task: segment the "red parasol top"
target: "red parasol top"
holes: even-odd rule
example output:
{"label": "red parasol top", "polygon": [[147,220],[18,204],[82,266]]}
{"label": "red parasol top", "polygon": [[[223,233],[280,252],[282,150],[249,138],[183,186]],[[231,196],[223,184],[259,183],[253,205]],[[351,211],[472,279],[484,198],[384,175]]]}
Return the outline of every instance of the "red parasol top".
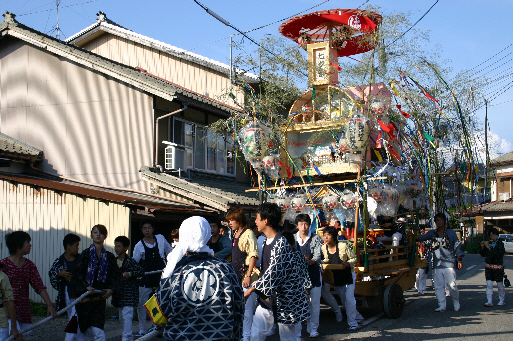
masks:
{"label": "red parasol top", "polygon": [[341,31],[348,35],[346,36],[341,35],[344,42],[343,47],[334,46],[338,51],[338,56],[341,57],[367,52],[373,48],[372,39],[369,39],[369,35],[375,30],[377,26],[382,20],[382,16],[374,12],[355,9],[330,9],[332,10],[319,11],[300,16],[290,19],[282,24],[279,28],[279,32],[286,37],[295,41],[301,43],[302,35],[306,34],[312,42],[321,41],[325,41],[340,34]]}

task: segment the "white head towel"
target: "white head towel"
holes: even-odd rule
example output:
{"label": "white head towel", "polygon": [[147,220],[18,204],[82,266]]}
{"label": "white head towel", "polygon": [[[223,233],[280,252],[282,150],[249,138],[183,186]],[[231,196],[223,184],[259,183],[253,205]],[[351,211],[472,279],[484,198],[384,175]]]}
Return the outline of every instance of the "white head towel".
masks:
{"label": "white head towel", "polygon": [[179,230],[179,241],[171,253],[168,254],[167,259],[167,264],[162,274],[162,278],[167,278],[171,276],[177,264],[188,251],[193,252],[206,252],[213,256],[215,252],[206,245],[211,237],[211,230],[210,225],[205,218],[198,216],[193,216],[183,221]]}

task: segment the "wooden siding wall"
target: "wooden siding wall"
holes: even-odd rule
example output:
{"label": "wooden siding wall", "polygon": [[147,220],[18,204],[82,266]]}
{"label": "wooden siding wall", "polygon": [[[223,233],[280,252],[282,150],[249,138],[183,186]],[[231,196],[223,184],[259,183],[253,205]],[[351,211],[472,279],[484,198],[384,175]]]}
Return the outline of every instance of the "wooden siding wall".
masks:
{"label": "wooden siding wall", "polygon": [[10,39],[9,44],[5,43],[0,46],[0,131],[14,138],[44,151],[45,159],[39,167],[53,174],[102,185],[141,190],[145,189],[138,171],[142,165],[152,165],[153,145],[153,103],[151,97],[127,84],[118,81],[40,49],[33,47],[13,38],[3,38]]}
{"label": "wooden siding wall", "polygon": [[[22,230],[30,234],[32,246],[31,253],[26,257],[35,262],[52,300],[55,300],[57,293],[51,286],[48,273],[55,259],[64,252],[62,242],[65,235],[69,233],[74,233],[81,236],[80,251],[87,249],[92,243],[90,236],[90,229],[96,224],[102,224],[106,226],[109,233],[105,244],[108,251],[114,252],[114,239],[121,234],[130,238],[130,211],[127,207],[114,203],[109,203],[65,193],[59,193],[52,190],[19,184],[13,184],[7,181],[0,180],[0,210],[1,214],[0,227],[2,243],[0,245],[0,258],[6,258],[9,253],[4,241],[6,234],[13,231]],[[42,302],[42,298],[31,289],[30,298],[37,302]]]}
{"label": "wooden siding wall", "polygon": [[[201,65],[176,57],[158,50],[109,33],[105,33],[80,47],[105,57],[133,67],[141,67],[150,73],[198,93],[209,97],[214,98],[223,94],[230,88],[230,83],[229,76]],[[238,91],[233,91],[239,103],[244,103],[244,96],[242,92]],[[235,103],[228,97],[218,100],[234,107]]]}

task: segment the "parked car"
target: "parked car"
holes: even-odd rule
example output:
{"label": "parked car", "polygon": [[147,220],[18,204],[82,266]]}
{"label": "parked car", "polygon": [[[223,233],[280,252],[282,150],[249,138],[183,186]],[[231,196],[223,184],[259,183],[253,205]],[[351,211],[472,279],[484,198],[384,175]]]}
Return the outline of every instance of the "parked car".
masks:
{"label": "parked car", "polygon": [[499,239],[502,240],[505,248],[505,252],[509,253],[513,253],[513,234],[499,234]]}

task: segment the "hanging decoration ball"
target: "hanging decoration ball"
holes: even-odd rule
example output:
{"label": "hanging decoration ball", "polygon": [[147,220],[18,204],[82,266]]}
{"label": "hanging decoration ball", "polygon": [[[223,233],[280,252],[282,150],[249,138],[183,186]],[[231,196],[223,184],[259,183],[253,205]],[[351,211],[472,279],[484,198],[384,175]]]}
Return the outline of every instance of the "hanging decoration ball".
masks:
{"label": "hanging decoration ball", "polygon": [[339,199],[337,196],[333,195],[327,195],[329,196],[325,196],[322,200],[322,204],[324,208],[328,210],[332,210],[336,208],[337,207],[339,203]]}
{"label": "hanging decoration ball", "polygon": [[392,186],[388,184],[386,184],[383,190],[385,194],[385,201],[391,203],[397,202],[399,199],[400,195],[399,191]]}
{"label": "hanging decoration ball", "polygon": [[359,114],[353,114],[352,117],[348,119],[346,127],[346,137],[347,145],[350,151],[354,153],[358,153],[361,152],[365,149],[369,135],[368,119],[364,116]]}
{"label": "hanging decoration ball", "polygon": [[262,164],[264,169],[265,170],[272,168],[275,168],[277,164],[277,161],[275,157],[271,155],[267,155],[269,156],[265,156],[262,160]]}
{"label": "hanging decoration ball", "polygon": [[297,196],[299,197],[294,197],[291,201],[291,205],[293,210],[297,211],[301,211],[305,209],[306,205],[306,201],[303,197]]}
{"label": "hanging decoration ball", "polygon": [[383,190],[381,186],[376,186],[372,188],[371,188],[368,193],[368,196],[373,198],[378,203],[383,201],[384,199],[384,195]]}
{"label": "hanging decoration ball", "polygon": [[289,199],[285,198],[279,198],[275,200],[275,202],[280,208],[282,212],[284,212],[291,208],[291,202]]}
{"label": "hanging decoration ball", "polygon": [[357,200],[356,199],[353,192],[350,190],[349,189],[345,189],[343,192],[342,196],[340,197],[340,201],[343,207],[347,208],[345,209],[350,209],[355,208]]}
{"label": "hanging decoration ball", "polygon": [[371,113],[376,116],[381,115],[385,115],[387,111],[387,104],[384,100],[377,98],[375,99],[374,99],[370,105]]}

